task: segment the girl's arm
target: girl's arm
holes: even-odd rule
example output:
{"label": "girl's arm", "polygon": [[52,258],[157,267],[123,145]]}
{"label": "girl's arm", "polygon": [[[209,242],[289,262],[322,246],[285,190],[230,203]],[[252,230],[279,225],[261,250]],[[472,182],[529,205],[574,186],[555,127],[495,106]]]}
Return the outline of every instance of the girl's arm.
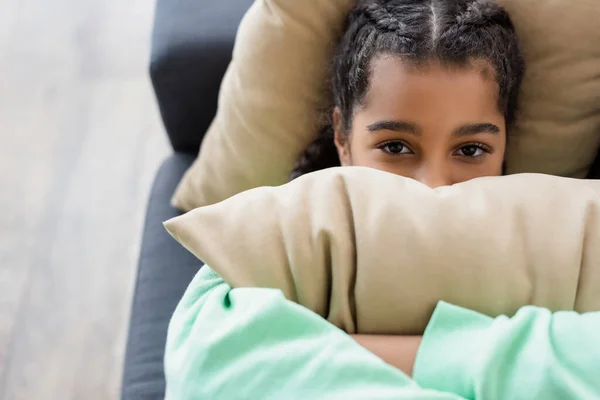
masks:
{"label": "girl's arm", "polygon": [[307,309],[285,299],[281,291],[266,289],[233,289],[205,265],[200,271],[186,291],[173,316],[169,328],[165,354],[166,400],[286,399],[396,400],[400,399],[461,400],[460,396],[421,388],[405,374],[387,364],[360,346],[345,333]]}
{"label": "girl's arm", "polygon": [[413,369],[418,350],[422,340],[422,336],[400,336],[366,335],[351,335],[356,342],[369,351],[380,358],[388,364],[400,370],[409,376],[413,375]]}
{"label": "girl's arm", "polygon": [[514,318],[501,317],[493,319],[474,312],[444,303],[440,303],[430,322],[417,355],[414,371],[414,380],[423,387],[454,393],[466,398],[499,399],[583,399],[600,398],[600,313],[579,314],[572,312],[563,312],[552,314],[549,310],[533,307],[522,308]]}

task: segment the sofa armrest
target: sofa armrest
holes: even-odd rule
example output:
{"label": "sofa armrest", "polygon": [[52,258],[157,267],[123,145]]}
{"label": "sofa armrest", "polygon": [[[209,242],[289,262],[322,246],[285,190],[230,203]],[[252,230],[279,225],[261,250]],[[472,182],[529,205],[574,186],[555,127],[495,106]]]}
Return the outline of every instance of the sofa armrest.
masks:
{"label": "sofa armrest", "polygon": [[253,0],[157,0],[153,37],[150,71],[152,80],[162,117],[173,147],[176,151],[197,153],[203,136],[215,115],[220,83],[230,61],[237,28],[243,16]]}
{"label": "sofa armrest", "polygon": [[170,236],[161,222],[179,215],[179,211],[170,206],[169,202],[176,185],[181,177],[194,160],[194,156],[180,153],[176,153],[164,162],[157,174],[151,191],[142,238],[142,242],[130,320],[122,384],[122,400],[155,400],[164,399],[165,391],[165,382],[163,360],[168,324],[173,313],[185,290],[202,265],[201,261],[196,258]]}

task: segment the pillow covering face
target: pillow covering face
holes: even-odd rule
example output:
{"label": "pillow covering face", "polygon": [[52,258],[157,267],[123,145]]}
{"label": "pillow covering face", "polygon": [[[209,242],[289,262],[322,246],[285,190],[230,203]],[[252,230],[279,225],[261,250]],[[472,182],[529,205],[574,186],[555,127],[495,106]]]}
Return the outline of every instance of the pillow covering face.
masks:
{"label": "pillow covering face", "polygon": [[492,316],[512,315],[524,305],[536,305],[554,310],[599,311],[600,304],[600,181],[588,181],[532,174],[483,178],[448,187],[431,189],[413,180],[367,168],[347,167],[331,169],[307,175],[283,186],[259,188],[242,193],[218,204],[201,208],[166,222],[165,226],[178,241],[235,287],[260,287],[280,289],[288,299],[307,307],[349,333],[382,334],[422,334],[437,303],[441,300]]}
{"label": "pillow covering face", "polygon": [[[253,187],[285,184],[297,158],[315,137],[321,126],[323,111],[330,107],[327,86],[327,73],[336,43],[342,32],[345,15],[355,5],[355,0],[256,0],[240,26],[232,60],[221,86],[218,112],[206,135],[197,160],[183,178],[173,198],[173,205],[185,211],[220,201]],[[522,89],[521,113],[509,137],[506,159],[507,173],[533,172],[572,177],[584,177],[597,153],[600,142],[600,44],[600,3],[596,0],[498,0],[510,13],[521,41],[527,69]]]}

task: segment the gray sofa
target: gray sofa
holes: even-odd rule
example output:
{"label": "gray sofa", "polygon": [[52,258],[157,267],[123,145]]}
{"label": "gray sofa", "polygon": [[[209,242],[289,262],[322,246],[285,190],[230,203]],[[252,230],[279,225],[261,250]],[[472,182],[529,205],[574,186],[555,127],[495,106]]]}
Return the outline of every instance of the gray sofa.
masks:
{"label": "gray sofa", "polygon": [[181,214],[168,203],[178,182],[197,154],[203,135],[215,114],[219,84],[230,60],[236,30],[243,15],[253,0],[157,0],[150,71],[162,118],[174,152],[161,166],[156,176],[148,203],[129,329],[122,385],[122,400],[155,400],[164,398],[163,356],[168,322],[185,289],[202,264],[169,236],[161,222]]}
{"label": "gray sofa", "polygon": [[[162,165],[155,178],[148,205],[132,309],[124,368],[122,391],[122,400],[164,399],[163,353],[168,322],[186,287],[202,264],[169,236],[162,226],[162,222],[180,214],[168,204],[178,182],[197,154],[203,135],[215,114],[219,85],[230,59],[237,25],[253,0],[157,0],[150,72],[164,123],[174,152]],[[600,156],[596,161],[590,178],[600,179]]]}

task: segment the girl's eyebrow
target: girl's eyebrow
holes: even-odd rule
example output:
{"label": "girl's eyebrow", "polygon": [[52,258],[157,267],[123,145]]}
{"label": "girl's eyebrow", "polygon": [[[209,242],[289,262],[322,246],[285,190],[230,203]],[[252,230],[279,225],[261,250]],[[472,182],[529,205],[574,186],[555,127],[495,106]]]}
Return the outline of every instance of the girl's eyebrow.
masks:
{"label": "girl's eyebrow", "polygon": [[406,121],[386,120],[382,120],[367,126],[367,130],[370,132],[375,132],[379,131],[384,130],[410,133],[419,136],[422,132],[421,128],[415,124]]}
{"label": "girl's eyebrow", "polygon": [[[375,132],[384,130],[409,133],[420,136],[422,132],[421,128],[417,125],[411,122],[395,120],[382,120],[367,126],[368,132]],[[453,136],[459,137],[485,133],[496,135],[496,134],[500,133],[500,129],[497,125],[490,123],[476,123],[474,124],[466,124],[458,128],[453,132]]]}
{"label": "girl's eyebrow", "polygon": [[500,128],[492,123],[479,123],[475,124],[467,124],[462,126],[458,128],[453,132],[453,136],[459,137],[473,135],[482,133],[486,133],[496,135],[500,133]]}

